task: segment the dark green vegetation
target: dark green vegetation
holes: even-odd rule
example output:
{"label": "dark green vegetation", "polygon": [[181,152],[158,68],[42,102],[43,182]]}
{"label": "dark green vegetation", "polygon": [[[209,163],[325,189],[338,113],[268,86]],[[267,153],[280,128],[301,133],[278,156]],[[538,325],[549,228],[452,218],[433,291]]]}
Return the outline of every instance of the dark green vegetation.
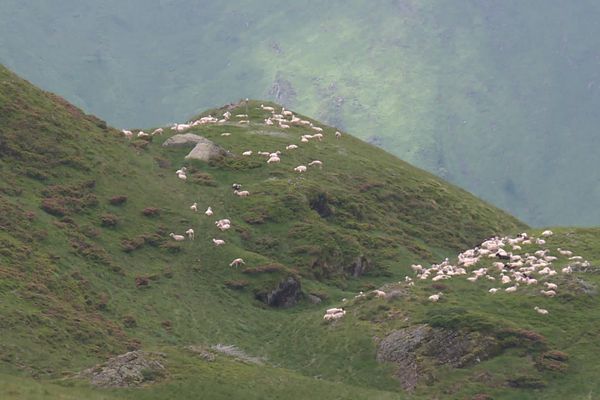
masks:
{"label": "dark green vegetation", "polygon": [[596,0],[532,0],[480,1],[392,0],[375,2],[351,1],[235,1],[225,4],[208,1],[107,0],[100,2],[63,1],[59,4],[27,0],[4,0],[0,5],[0,61],[40,86],[55,92],[117,126],[159,125],[181,120],[205,108],[246,97],[269,98],[375,142],[396,155],[470,191],[533,225],[592,225],[600,223],[598,145],[600,79],[597,66],[600,6]]}
{"label": "dark green vegetation", "polygon": [[[284,151],[281,164],[267,165],[264,158],[239,156],[245,150],[275,151],[299,140],[302,128],[278,129],[261,124],[264,113],[255,101],[232,110],[232,114],[249,112],[252,123],[247,127],[231,124],[192,129],[233,152],[235,156],[206,163],[183,161],[189,149],[160,147],[171,132],[148,141],[137,139],[130,141],[95,117],[89,116],[55,96],[38,90],[6,70],[0,69],[0,354],[0,397],[11,399],[66,398],[114,399],[215,398],[326,398],[387,399],[406,398],[394,376],[394,366],[376,361],[376,337],[382,338],[391,331],[417,322],[492,335],[503,347],[498,356],[463,370],[440,366],[415,392],[414,398],[461,398],[487,392],[497,398],[594,398],[600,389],[593,377],[598,375],[598,297],[573,291],[552,301],[533,296],[486,298],[485,291],[464,281],[444,282],[445,288],[419,285],[390,300],[376,299],[353,300],[354,294],[404,279],[412,262],[432,262],[472,246],[491,234],[515,233],[527,228],[521,222],[444,182],[346,134],[339,140],[333,139],[333,128],[325,127],[325,141],[302,144],[298,150]],[[167,372],[158,376],[149,370],[143,373],[153,383],[139,389],[97,389],[74,377],[77,372],[132,349],[165,352]],[[552,246],[568,247],[593,262],[600,260],[597,230],[563,231],[552,238]],[[293,309],[276,309],[259,300],[286,278],[300,280],[304,295]],[[189,345],[208,347],[219,343],[235,345],[250,355],[265,359],[262,366],[218,354],[212,363],[185,349]],[[322,321],[323,309],[339,305],[346,296],[348,314],[334,325]],[[299,176],[291,168],[316,158],[325,164]],[[182,233],[193,226],[197,239],[178,243],[169,239],[169,232]],[[232,229],[222,234],[212,223],[217,218],[231,218]],[[231,183],[240,182],[252,195],[243,199],[232,194]],[[368,261],[366,270],[360,277],[351,277],[358,259]],[[432,305],[425,298],[442,289],[446,294],[442,302]],[[173,172],[185,164],[190,176],[184,184]],[[540,318],[531,308],[536,304],[551,310],[549,318]],[[244,257],[246,265],[236,269],[227,265],[235,257]],[[214,237],[225,239],[227,244],[216,249],[209,240]],[[318,306],[308,302],[309,293],[324,300]],[[201,212],[210,205],[216,213],[211,219]],[[583,277],[593,285],[600,284],[596,274]],[[195,201],[200,206],[197,214],[188,208]]]}

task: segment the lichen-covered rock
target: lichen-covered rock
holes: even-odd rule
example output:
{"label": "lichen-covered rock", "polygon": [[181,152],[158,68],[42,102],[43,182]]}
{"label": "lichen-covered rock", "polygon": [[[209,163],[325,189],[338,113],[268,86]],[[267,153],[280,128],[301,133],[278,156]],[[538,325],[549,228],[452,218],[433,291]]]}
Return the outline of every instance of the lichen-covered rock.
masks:
{"label": "lichen-covered rock", "polygon": [[346,270],[350,272],[353,277],[358,277],[362,275],[370,268],[371,264],[369,260],[365,256],[361,255],[356,257]]}
{"label": "lichen-covered rock", "polygon": [[500,352],[500,346],[494,338],[477,332],[466,332],[443,329],[433,328],[426,324],[422,324],[395,331],[382,340],[379,344],[377,355],[377,361],[394,362],[398,366],[396,374],[405,390],[411,390],[415,388],[420,378],[426,375],[426,364],[430,363],[447,365],[457,368],[462,368],[491,357]]}
{"label": "lichen-covered rock", "polygon": [[290,307],[295,305],[299,299],[301,294],[301,285],[299,280],[293,277],[288,277],[280,282],[276,288],[270,291],[258,293],[256,297],[261,301],[271,306],[278,307]]}
{"label": "lichen-covered rock", "polygon": [[104,387],[124,387],[137,386],[145,382],[154,381],[163,376],[166,371],[164,364],[163,366],[165,355],[160,353],[137,351],[133,351],[115,357],[110,359],[105,363],[86,370],[80,373],[80,376],[89,378],[93,385]]}

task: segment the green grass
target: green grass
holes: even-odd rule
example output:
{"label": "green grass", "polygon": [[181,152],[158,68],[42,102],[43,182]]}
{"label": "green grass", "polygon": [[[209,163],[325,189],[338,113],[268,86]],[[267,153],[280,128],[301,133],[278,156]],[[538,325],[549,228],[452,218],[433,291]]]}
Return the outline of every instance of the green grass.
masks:
{"label": "green grass", "polygon": [[[597,2],[589,0],[566,3],[558,0],[504,1],[500,4],[469,1],[400,0],[370,4],[356,0],[318,2],[305,0],[287,4],[277,1],[236,1],[226,4],[181,0],[178,4],[109,0],[86,5],[76,0],[53,4],[4,0],[0,6],[0,61],[43,87],[61,94],[72,102],[120,127],[156,125],[179,121],[203,109],[247,97],[275,99],[295,109],[346,130],[363,139],[376,139],[387,151],[461,186],[532,225],[594,225],[600,222],[596,145],[599,103],[595,56],[600,50],[593,38],[599,36]],[[284,93],[271,90],[277,82]]]}
{"label": "green grass", "polygon": [[[192,130],[231,150],[236,156],[213,163],[183,162],[188,150],[161,147],[170,132],[142,147],[140,141],[129,142],[114,129],[0,69],[0,267],[0,392],[3,398],[185,398],[203,394],[208,398],[406,398],[393,375],[393,366],[375,362],[375,336],[381,337],[391,330],[430,318],[431,305],[425,299],[433,290],[419,285],[406,297],[390,300],[349,301],[349,314],[335,325],[322,321],[323,310],[361,291],[403,279],[413,262],[432,262],[472,246],[491,235],[520,232],[526,225],[469,194],[345,133],[341,140],[333,140],[334,129],[324,125],[326,139],[283,154],[281,165],[267,165],[263,158],[238,156],[247,149],[273,151],[299,141],[300,127],[282,131],[259,124],[264,115],[254,100],[247,107],[252,123],[247,129],[229,125],[198,127]],[[549,388],[541,393],[520,389],[515,393],[532,398],[568,393],[579,396],[598,389],[591,377],[598,372],[594,358],[597,297],[560,297],[549,320],[532,315],[533,298],[482,300],[480,289],[456,280],[439,308],[461,307],[470,311],[464,327],[518,327],[535,330],[548,338],[548,347],[570,353],[569,373],[555,379],[544,373]],[[140,389],[95,389],[73,376],[79,371],[134,348],[167,352],[166,380]],[[481,384],[471,379],[476,372],[491,369],[498,383],[511,377],[511,364],[524,362],[536,349],[510,349],[499,357],[465,370],[443,369],[434,385],[419,387],[414,398],[453,397],[444,387],[461,384],[460,397],[480,392]],[[288,275],[300,278],[304,293],[317,293],[327,300],[316,306],[303,299],[293,309],[272,309],[255,299],[255,294],[271,288]],[[204,362],[184,350],[186,345],[207,345],[234,344],[249,354],[267,359],[266,366],[249,365],[219,355],[214,363]],[[551,245],[571,248],[594,262],[600,259],[597,230],[558,231]],[[212,185],[180,181],[173,172],[183,165],[211,177]],[[371,267],[362,277],[352,278],[347,268],[360,255],[369,259]],[[193,226],[197,239],[170,248],[169,232],[181,233]],[[249,274],[227,265],[235,257],[244,257],[248,267],[275,271]],[[292,169],[313,159],[323,160],[324,166],[299,176]],[[234,228],[223,234],[214,227],[214,218],[231,218]],[[321,217],[310,205],[325,198],[332,215]],[[231,192],[232,182],[242,183],[252,196],[240,199]],[[201,210],[210,205],[216,213],[211,219],[188,208],[195,201]],[[510,398],[515,392],[500,385],[489,390],[499,398]],[[214,249],[211,237],[225,238],[227,245]],[[142,211],[150,206],[160,210],[156,216],[145,216]],[[242,290],[228,287],[230,281],[245,281]],[[112,205],[110,198],[128,196],[122,204]],[[530,363],[523,363],[524,374],[535,374]],[[103,223],[109,213],[117,225]],[[395,318],[385,318],[392,310],[399,311]],[[244,105],[231,113],[246,112]]]}

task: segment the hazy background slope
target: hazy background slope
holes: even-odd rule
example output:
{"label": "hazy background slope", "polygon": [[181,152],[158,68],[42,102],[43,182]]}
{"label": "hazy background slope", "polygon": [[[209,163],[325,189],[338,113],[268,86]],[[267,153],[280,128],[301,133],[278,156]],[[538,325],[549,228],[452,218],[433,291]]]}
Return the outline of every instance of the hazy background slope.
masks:
{"label": "hazy background slope", "polygon": [[598,15],[600,5],[590,0],[473,1],[398,0],[369,3],[358,1],[299,1],[291,3],[238,0],[224,4],[205,1],[178,0],[81,2],[70,0],[56,2],[4,0],[0,5],[0,62],[48,90],[52,90],[119,127],[161,124],[183,119],[204,108],[244,97],[271,98],[369,139],[414,164],[421,166],[508,210],[533,225],[564,224],[592,225],[600,223],[598,179],[597,136],[600,79],[598,65],[600,54]]}

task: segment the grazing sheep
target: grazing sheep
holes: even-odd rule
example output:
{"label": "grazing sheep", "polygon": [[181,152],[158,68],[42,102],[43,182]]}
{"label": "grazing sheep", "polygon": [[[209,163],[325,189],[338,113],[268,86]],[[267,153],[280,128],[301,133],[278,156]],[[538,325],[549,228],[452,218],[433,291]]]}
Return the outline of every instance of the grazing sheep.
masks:
{"label": "grazing sheep", "polygon": [[171,232],[169,236],[173,238],[176,241],[183,241],[185,240],[185,236],[181,235],[177,235]]}
{"label": "grazing sheep", "polygon": [[194,240],[194,230],[190,228],[191,229],[188,229],[185,233],[189,236],[187,237],[191,240]]}
{"label": "grazing sheep", "polygon": [[269,106],[264,106],[262,103],[261,106],[259,106],[263,109],[261,110],[272,112],[276,111],[275,110],[274,108]]}
{"label": "grazing sheep", "polygon": [[374,293],[376,298],[381,298],[386,296],[386,293],[384,291],[378,290],[373,290],[372,293]]}
{"label": "grazing sheep", "polygon": [[191,210],[195,212],[197,212],[197,204],[195,201],[190,207]]}
{"label": "grazing sheep", "polygon": [[538,306],[535,306],[534,309],[535,310],[540,314],[545,315],[547,315],[549,313],[548,310],[539,308]]}
{"label": "grazing sheep", "polygon": [[339,131],[336,131],[335,134],[336,139],[340,139],[342,135]]}
{"label": "grazing sheep", "polygon": [[550,230],[545,230],[541,235],[545,237],[549,237],[553,235],[554,233]]}
{"label": "grazing sheep", "polygon": [[497,288],[492,288],[488,290],[489,293],[494,294],[500,289]]}
{"label": "grazing sheep", "polygon": [[322,161],[318,160],[315,160],[308,163],[308,166],[314,166],[316,165],[320,167],[321,169],[322,167],[322,163],[323,165]]}
{"label": "grazing sheep", "polygon": [[428,297],[429,300],[433,302],[438,302],[443,294],[444,293],[440,293],[442,292],[435,294]]}
{"label": "grazing sheep", "polygon": [[131,139],[133,136],[133,132],[129,130],[122,130],[123,135],[128,139]]}
{"label": "grazing sheep", "polygon": [[150,135],[142,131],[139,131],[137,135],[138,138],[146,138],[150,136]]}
{"label": "grazing sheep", "polygon": [[297,145],[293,144],[286,146],[286,150],[290,150],[297,149],[298,147]]}
{"label": "grazing sheep", "polygon": [[227,132],[223,132],[225,133],[221,133],[221,136],[226,137],[231,135],[231,133]]}
{"label": "grazing sheep", "polygon": [[264,120],[265,124],[270,126],[275,124],[274,123],[270,118],[268,118]]}
{"label": "grazing sheep", "polygon": [[570,266],[568,266],[561,269],[562,273],[569,274],[573,272],[572,267]]}
{"label": "grazing sheep", "polygon": [[187,176],[184,174],[179,174],[177,175],[179,179],[186,181],[187,180]]}
{"label": "grazing sheep", "polygon": [[178,170],[175,172],[177,175],[181,174],[185,174],[187,173],[187,169],[186,167],[182,167],[182,168]]}
{"label": "grazing sheep", "polygon": [[518,284],[518,283],[513,286],[509,287],[505,289],[505,292],[509,293],[516,292],[519,285]]}
{"label": "grazing sheep", "polygon": [[540,294],[541,293],[545,296],[550,297],[554,297],[556,296],[556,292],[553,290],[543,291],[545,290],[540,290]]}
{"label": "grazing sheep", "polygon": [[232,266],[238,267],[240,265],[246,264],[242,258],[235,258],[229,265],[230,267],[234,267]]}
{"label": "grazing sheep", "polygon": [[310,142],[309,141],[306,137],[303,136],[301,139],[301,142],[306,143]]}
{"label": "grazing sheep", "polygon": [[545,282],[544,285],[550,290],[557,290],[558,287],[557,284],[552,283],[548,282]]}
{"label": "grazing sheep", "polygon": [[307,167],[303,165],[301,165],[296,167],[295,166],[294,171],[295,171],[299,173],[302,173],[307,171]]}
{"label": "grazing sheep", "polygon": [[236,114],[235,117],[238,118],[248,118],[248,115],[246,114]]}
{"label": "grazing sheep", "polygon": [[312,137],[317,139],[318,141],[322,141],[323,137],[323,134],[319,133],[312,135]]}
{"label": "grazing sheep", "polygon": [[151,134],[152,136],[157,135],[163,134],[164,130],[163,128],[158,128],[154,130]]}
{"label": "grazing sheep", "polygon": [[252,150],[249,150],[244,152],[241,154],[244,156],[250,156],[254,153],[253,152]]}
{"label": "grazing sheep", "polygon": [[205,212],[205,215],[210,216],[214,215],[213,214],[212,208],[209,206]]}
{"label": "grazing sheep", "polygon": [[234,194],[235,194],[240,197],[246,197],[250,195],[250,192],[246,190],[242,191],[234,190]]}
{"label": "grazing sheep", "polygon": [[231,113],[228,111],[227,111],[223,114],[223,118],[228,119],[231,117]]}
{"label": "grazing sheep", "polygon": [[251,122],[248,120],[241,120],[237,123],[240,124],[248,124]]}
{"label": "grazing sheep", "polygon": [[279,127],[283,129],[287,129],[290,128],[290,125],[286,124],[280,122],[279,125]]}
{"label": "grazing sheep", "polygon": [[323,129],[322,128],[313,126],[312,129],[318,132],[323,132]]}
{"label": "grazing sheep", "polygon": [[267,161],[268,164],[275,163],[280,163],[281,159],[277,156],[274,157],[270,157]]}
{"label": "grazing sheep", "polygon": [[221,239],[217,239],[213,238],[212,241],[217,247],[225,244],[225,241]]}

